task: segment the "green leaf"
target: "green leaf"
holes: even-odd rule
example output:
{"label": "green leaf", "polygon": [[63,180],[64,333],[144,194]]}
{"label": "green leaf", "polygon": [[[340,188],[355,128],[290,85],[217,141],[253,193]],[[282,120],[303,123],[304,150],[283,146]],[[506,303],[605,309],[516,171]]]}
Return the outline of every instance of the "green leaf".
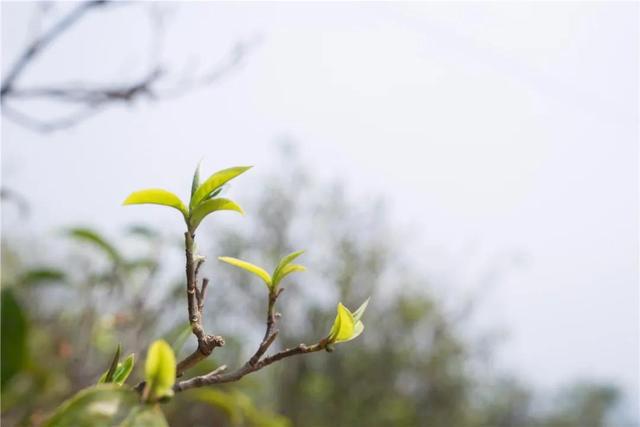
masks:
{"label": "green leaf", "polygon": [[87,228],[75,227],[77,228],[72,228],[67,231],[67,235],[77,240],[92,244],[107,254],[114,262],[118,262],[123,258],[117,249],[105,239],[93,230]]}
{"label": "green leaf", "polygon": [[198,188],[191,198],[190,205],[191,209],[194,209],[214,191],[223,185],[227,182],[248,170],[252,166],[241,166],[225,169],[217,172],[212,175],[201,185]]}
{"label": "green leaf", "polygon": [[280,260],[273,274],[274,283],[278,283],[281,279],[280,272],[285,266],[289,264],[299,256],[304,253],[304,250],[300,250],[287,255]]}
{"label": "green leaf", "polygon": [[219,260],[240,268],[252,273],[261,278],[270,289],[272,285],[272,280],[269,274],[262,268],[248,262],[244,261],[231,257],[218,257]]}
{"label": "green leaf", "polygon": [[135,357],[132,352],[123,362],[118,362],[113,374],[111,381],[106,381],[107,377],[108,371],[103,373],[99,379],[98,384],[109,383],[115,383],[122,386],[132,371],[135,361]]}
{"label": "green leaf", "polygon": [[360,320],[366,309],[368,305],[370,298],[367,298],[363,304],[354,312],[353,313],[354,320],[357,322],[360,321]]}
{"label": "green leaf", "polygon": [[337,315],[328,337],[328,341],[331,343],[339,343],[351,341],[360,335],[364,330],[364,325],[360,319],[363,315],[369,303],[369,297],[353,314],[345,306],[339,303]]}
{"label": "green leaf", "polygon": [[45,268],[35,268],[27,271],[21,275],[18,281],[21,285],[30,286],[60,282],[64,281],[66,277],[65,273],[57,269],[43,267]]}
{"label": "green leaf", "polygon": [[329,342],[338,343],[350,339],[354,333],[355,328],[355,324],[352,313],[341,303],[339,303],[335,320],[328,337]]}
{"label": "green leaf", "polygon": [[148,400],[154,400],[173,394],[172,389],[176,376],[176,362],[173,350],[164,340],[157,340],[151,346],[148,352],[145,367],[145,373],[146,385],[144,395]]}
{"label": "green leaf", "polygon": [[289,264],[285,266],[279,271],[278,277],[274,280],[274,286],[276,286],[288,275],[294,272],[303,272],[307,270],[304,266],[295,264]]}
{"label": "green leaf", "polygon": [[0,313],[1,321],[0,330],[1,335],[0,340],[0,387],[4,387],[11,379],[23,369],[26,364],[28,357],[28,350],[26,341],[28,330],[28,325],[26,317],[20,304],[10,289],[3,289],[1,293]]}
{"label": "green leaf", "polygon": [[123,362],[117,364],[118,365],[113,376],[113,382],[120,385],[124,384],[127,379],[132,371],[135,364],[135,356],[132,352]]}
{"label": "green leaf", "polygon": [[118,427],[169,427],[169,426],[160,408],[156,406],[146,406],[142,407],[138,407],[134,408],[126,419]]}
{"label": "green leaf", "polygon": [[182,201],[174,193],[161,189],[147,189],[134,192],[129,195],[123,203],[123,205],[146,204],[152,204],[172,207],[180,211],[186,219],[188,216],[188,212]]}
{"label": "green leaf", "polygon": [[197,190],[200,185],[201,160],[196,167],[192,181],[191,194],[191,198],[193,198],[193,196]]}
{"label": "green leaf", "polygon": [[45,422],[43,427],[110,427],[116,425],[125,418],[128,413],[138,404],[138,395],[130,389],[113,384],[102,384],[81,391],[58,407],[50,419]]}
{"label": "green leaf", "polygon": [[119,359],[120,359],[121,347],[119,343],[113,357],[109,368],[103,376],[105,377],[103,379],[101,376],[100,383],[108,383],[113,382],[113,377],[118,365]]}
{"label": "green leaf", "polygon": [[222,210],[227,210],[239,212],[239,213],[244,215],[244,212],[241,207],[231,200],[222,198],[213,199],[207,200],[199,204],[192,212],[190,218],[190,224],[192,229],[195,230],[203,219],[212,212]]}

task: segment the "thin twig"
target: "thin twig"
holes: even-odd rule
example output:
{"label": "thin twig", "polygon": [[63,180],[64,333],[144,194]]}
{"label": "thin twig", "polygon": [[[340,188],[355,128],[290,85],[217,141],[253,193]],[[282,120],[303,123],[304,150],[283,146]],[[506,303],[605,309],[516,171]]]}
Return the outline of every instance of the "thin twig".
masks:
{"label": "thin twig", "polygon": [[59,36],[81,18],[88,11],[96,7],[105,5],[108,2],[104,0],[93,0],[95,1],[84,2],[80,4],[64,17],[48,31],[40,37],[36,38],[24,51],[9,70],[4,81],[0,89],[0,99],[4,99],[5,95],[12,90],[15,81],[29,64],[49,45]]}
{"label": "thin twig", "polygon": [[241,368],[229,373],[219,373],[215,371],[207,374],[182,381],[176,383],[173,388],[175,392],[179,392],[194,388],[223,383],[234,382],[239,380],[246,375],[259,370],[273,363],[285,358],[297,355],[315,352],[325,349],[327,344],[325,340],[319,342],[310,346],[302,344],[292,348],[284,350],[263,359],[253,365],[248,362],[244,364]]}
{"label": "thin twig", "polygon": [[154,96],[152,87],[155,82],[160,79],[164,71],[160,68],[155,68],[149,72],[139,80],[132,83],[115,84],[107,86],[85,87],[81,84],[33,87],[24,89],[11,89],[11,97],[15,99],[54,99],[59,101],[68,103],[95,106],[111,102],[129,102],[142,95]]}
{"label": "thin twig", "polygon": [[275,330],[276,322],[275,304],[278,298],[285,289],[281,288],[274,292],[270,291],[269,295],[267,312],[266,327],[265,333],[263,339],[256,352],[251,358],[248,363],[254,365],[259,361],[262,356],[268,349],[278,335],[279,331]]}

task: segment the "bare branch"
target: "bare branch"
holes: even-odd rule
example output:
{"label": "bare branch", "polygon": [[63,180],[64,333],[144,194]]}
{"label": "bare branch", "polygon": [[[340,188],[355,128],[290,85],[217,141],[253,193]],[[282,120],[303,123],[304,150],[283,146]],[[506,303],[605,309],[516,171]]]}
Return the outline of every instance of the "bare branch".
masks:
{"label": "bare branch", "polygon": [[284,290],[285,289],[281,288],[274,292],[270,291],[269,295],[267,312],[266,327],[265,333],[263,339],[256,352],[249,361],[248,363],[252,365],[256,364],[262,356],[268,349],[278,335],[279,331],[275,330],[276,322],[275,303]]}
{"label": "bare branch", "polygon": [[41,98],[58,100],[70,103],[83,104],[95,107],[111,102],[130,102],[135,98],[142,95],[146,95],[153,97],[152,85],[161,77],[163,73],[161,69],[154,69],[146,76],[136,82],[128,84],[114,85],[110,87],[83,87],[83,85],[74,85],[51,87],[44,86],[25,89],[12,89],[11,93],[11,97],[18,99],[36,99]]}
{"label": "bare branch", "polygon": [[209,335],[205,333],[202,322],[204,307],[204,300],[208,279],[203,279],[202,286],[199,290],[197,286],[198,279],[197,275],[201,267],[204,262],[203,258],[196,257],[194,250],[194,235],[190,230],[185,233],[186,280],[186,289],[189,321],[191,326],[192,332],[197,339],[198,343],[197,349],[183,360],[178,363],[177,368],[177,377],[182,376],[184,372],[209,356],[215,348],[223,346],[225,342],[221,336]]}
{"label": "bare branch", "polygon": [[83,108],[79,111],[62,118],[51,120],[43,120],[33,117],[14,108],[5,103],[2,107],[2,113],[11,120],[20,125],[43,133],[60,130],[72,127],[84,120],[100,112],[102,108],[94,107],[89,107]]}
{"label": "bare branch", "polygon": [[186,380],[178,382],[174,385],[174,391],[179,392],[194,388],[223,383],[234,382],[239,380],[246,375],[259,370],[273,363],[285,358],[297,355],[316,352],[325,349],[327,344],[325,340],[319,342],[310,346],[302,344],[292,348],[284,350],[263,359],[253,365],[248,362],[240,368],[230,373],[218,373],[217,370],[205,375],[199,376]]}
{"label": "bare branch", "polygon": [[60,35],[85,15],[85,13],[92,9],[106,4],[107,0],[94,0],[79,4],[48,31],[40,37],[36,38],[24,51],[9,70],[4,81],[0,89],[0,99],[4,99],[4,96],[11,91],[14,83],[27,66],[48,46]]}
{"label": "bare branch", "polygon": [[[186,94],[201,87],[215,83],[238,66],[254,42],[241,42],[236,45],[222,62],[213,66],[201,75],[174,82],[170,81],[160,60],[164,25],[164,18],[159,10],[151,8],[151,23],[154,36],[154,41],[151,47],[149,71],[137,81],[100,84],[80,83],[48,85],[32,87],[22,85],[16,88],[16,83],[24,71],[54,40],[84,17],[89,10],[107,4],[122,4],[105,0],[94,0],[80,4],[43,34],[34,38],[9,70],[0,90],[0,98],[5,116],[22,126],[41,132],[48,132],[71,127],[100,112],[109,105],[130,103],[139,98],[155,99],[172,99]],[[49,100],[54,102],[81,106],[80,110],[60,119],[40,119],[14,108],[7,108],[10,102],[23,102],[33,100]]]}

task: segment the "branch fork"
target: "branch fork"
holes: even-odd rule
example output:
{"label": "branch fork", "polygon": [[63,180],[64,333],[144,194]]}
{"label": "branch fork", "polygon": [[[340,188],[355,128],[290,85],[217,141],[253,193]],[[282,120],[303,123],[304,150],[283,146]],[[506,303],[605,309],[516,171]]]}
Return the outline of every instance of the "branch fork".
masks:
{"label": "branch fork", "polygon": [[[177,382],[174,386],[175,392],[216,384],[236,381],[248,374],[256,371],[286,357],[319,351],[327,348],[328,342],[325,338],[317,343],[309,346],[302,344],[292,348],[286,349],[267,357],[263,357],[278,336],[277,320],[282,316],[274,310],[278,298],[285,289],[281,288],[277,289],[270,289],[266,317],[266,328],[264,336],[256,351],[252,356],[243,366],[232,372],[226,373],[227,366],[223,365],[209,373],[189,379]],[[185,239],[188,314],[192,330],[198,341],[198,348],[177,365],[177,377],[181,377],[184,372],[209,356],[216,347],[224,346],[224,339],[219,336],[206,334],[202,325],[202,318],[207,287],[209,282],[205,277],[202,281],[201,285],[198,289],[198,273],[205,259],[201,257],[197,257],[194,253],[194,244],[195,234],[190,231],[186,231]]]}

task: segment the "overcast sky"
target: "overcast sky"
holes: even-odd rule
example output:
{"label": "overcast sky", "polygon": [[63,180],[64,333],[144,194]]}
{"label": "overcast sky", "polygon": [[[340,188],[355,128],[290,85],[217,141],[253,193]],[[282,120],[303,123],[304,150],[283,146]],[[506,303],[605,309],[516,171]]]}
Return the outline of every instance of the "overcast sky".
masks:
{"label": "overcast sky", "polygon": [[[44,230],[79,221],[112,229],[145,216],[144,212],[120,209],[121,201],[132,188],[164,187],[185,195],[194,165],[202,156],[209,171],[237,164],[256,164],[255,173],[243,180],[246,188],[260,189],[260,175],[273,166],[273,140],[287,134],[298,141],[302,158],[324,177],[344,175],[355,195],[382,193],[390,201],[394,220],[405,227],[415,227],[415,247],[436,245],[449,254],[471,246],[479,258],[490,260],[516,254],[527,262],[502,277],[484,309],[511,337],[501,350],[503,363],[540,387],[552,387],[580,376],[612,381],[624,387],[637,402],[639,350],[638,287],[638,3],[497,3],[486,4],[276,3],[161,4],[168,13],[163,56],[178,69],[202,67],[223,57],[236,40],[260,38],[242,68],[216,85],[175,100],[111,109],[71,130],[45,135],[34,133],[2,119],[2,184],[26,194],[35,211],[29,226]],[[24,81],[39,82],[138,78],[145,71],[152,39],[144,6],[134,5],[94,14],[66,35],[24,75]],[[2,65],[4,71],[27,39],[33,4],[2,2]],[[159,222],[180,230],[171,213],[157,212]]]}

